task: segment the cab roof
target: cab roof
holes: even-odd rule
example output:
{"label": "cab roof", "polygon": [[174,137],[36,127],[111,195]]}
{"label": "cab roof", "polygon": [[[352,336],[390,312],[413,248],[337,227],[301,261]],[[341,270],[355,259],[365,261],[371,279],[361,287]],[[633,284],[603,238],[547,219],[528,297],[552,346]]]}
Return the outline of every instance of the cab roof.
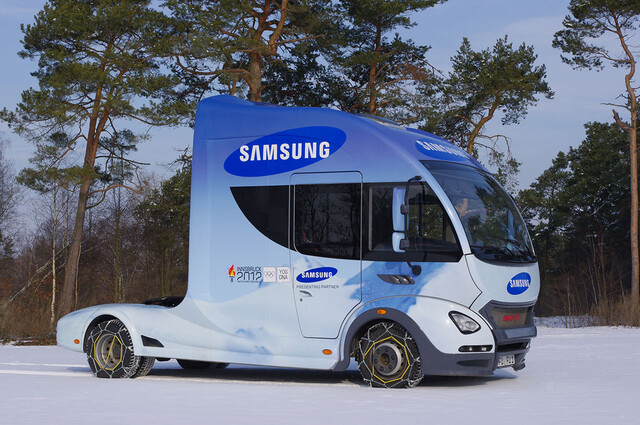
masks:
{"label": "cab roof", "polygon": [[392,121],[380,117],[362,114],[354,114],[326,108],[304,107],[286,107],[265,103],[252,102],[228,95],[220,95],[207,98],[200,102],[197,109],[194,136],[194,145],[218,139],[251,138],[262,138],[266,136],[286,133],[290,134],[297,129],[328,127],[340,129],[346,133],[344,147],[351,151],[370,150],[376,145],[375,149],[382,149],[379,153],[384,155],[384,148],[402,152],[417,160],[433,160],[459,163],[486,170],[476,159],[449,141],[429,133],[416,129],[404,127]]}

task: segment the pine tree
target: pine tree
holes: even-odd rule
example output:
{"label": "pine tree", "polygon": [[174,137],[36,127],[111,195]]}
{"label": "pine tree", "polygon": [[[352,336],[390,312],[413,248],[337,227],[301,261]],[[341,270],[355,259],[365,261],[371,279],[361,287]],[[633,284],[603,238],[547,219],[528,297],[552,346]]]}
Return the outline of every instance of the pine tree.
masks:
{"label": "pine tree", "polygon": [[469,40],[465,37],[457,53],[451,58],[452,70],[448,76],[439,83],[440,89],[438,103],[441,114],[434,122],[434,127],[428,129],[457,142],[466,149],[469,154],[473,154],[478,138],[489,139],[491,148],[502,136],[489,136],[484,134],[485,125],[499,113],[502,113],[501,121],[503,125],[517,123],[526,116],[528,109],[537,103],[539,96],[551,98],[554,94],[546,81],[546,70],[544,65],[536,65],[537,56],[532,46],[521,45],[515,49],[506,37],[497,40],[493,47],[478,51],[474,51]]}
{"label": "pine tree", "polygon": [[176,95],[177,78],[163,72],[154,50],[166,36],[161,29],[164,16],[150,7],[150,0],[50,0],[36,16],[34,24],[22,25],[24,49],[18,54],[25,59],[38,59],[38,69],[32,74],[38,79],[39,87],[22,92],[22,100],[13,112],[3,109],[2,118],[19,133],[37,142],[43,142],[48,134],[59,131],[69,134],[68,142],[60,156],[68,156],[70,152],[82,152],[83,160],[74,170],[74,178],[78,183],[78,201],[58,311],[59,316],[71,312],[80,253],[85,215],[90,198],[97,197],[116,187],[126,187],[139,191],[141,182],[135,181],[122,184],[105,180],[96,167],[96,158],[101,152],[112,158],[118,158],[118,152],[112,149],[113,142],[122,140],[123,133],[120,127],[122,120],[134,120],[150,125],[174,124],[187,107]]}

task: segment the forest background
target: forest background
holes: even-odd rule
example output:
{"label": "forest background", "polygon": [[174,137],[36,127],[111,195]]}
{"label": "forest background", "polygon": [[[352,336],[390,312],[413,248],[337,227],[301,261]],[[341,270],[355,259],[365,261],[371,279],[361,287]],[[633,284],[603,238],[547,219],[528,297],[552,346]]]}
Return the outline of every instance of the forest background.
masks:
{"label": "forest background", "polygon": [[[480,158],[513,195],[527,220],[540,262],[542,288],[537,315],[587,315],[593,323],[639,325],[638,285],[636,104],[634,36],[638,29],[640,7],[636,1],[575,0],[565,3],[566,19],[547,35],[568,69],[618,68],[613,91],[600,100],[610,112],[608,121],[584,123],[584,140],[572,140],[577,147],[559,153],[527,189],[519,189],[518,174],[529,158],[514,156],[512,146],[522,142],[503,129],[520,125],[529,111],[554,100],[554,89],[533,45],[513,42],[507,33],[495,34],[492,41],[479,46],[471,39],[460,39],[447,64],[437,64],[430,58],[438,39],[421,45],[416,17],[431,14],[456,0],[222,1],[51,0],[23,26],[20,56],[32,65],[33,77],[16,104],[5,104],[0,116],[6,128],[0,148],[0,339],[51,337],[56,319],[71,310],[104,302],[138,302],[151,298],[184,295],[187,281],[190,162],[189,150],[177,154],[166,181],[154,176],[136,148],[154,144],[154,128],[189,128],[198,99],[223,92],[252,100],[285,105],[318,106],[381,116],[443,136]],[[17,170],[8,156],[9,131],[34,148],[29,164]],[[32,216],[29,226],[20,218]]]}

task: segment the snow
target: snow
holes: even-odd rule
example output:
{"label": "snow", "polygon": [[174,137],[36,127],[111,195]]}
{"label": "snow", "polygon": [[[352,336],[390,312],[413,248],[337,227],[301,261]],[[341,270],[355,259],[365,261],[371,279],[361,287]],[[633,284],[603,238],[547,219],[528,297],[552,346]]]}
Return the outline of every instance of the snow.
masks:
{"label": "snow", "polygon": [[535,322],[536,326],[560,328],[574,328],[594,326],[605,326],[608,324],[596,316],[583,315],[581,316],[564,316],[542,317],[536,317]]}
{"label": "snow", "polygon": [[0,345],[0,421],[4,424],[35,424],[139,423],[172,424],[188,423],[277,424],[396,423],[462,424],[466,423],[561,424],[638,424],[640,389],[640,328],[585,327],[572,329],[538,327],[539,336],[533,340],[525,369],[517,373],[510,369],[499,369],[491,378],[426,377],[417,388],[406,390],[372,389],[363,385],[355,366],[341,373],[234,366],[227,369],[192,372],[183,371],[175,361],[156,363],[149,376],[132,380],[106,380],[93,377],[82,354],[56,347]]}

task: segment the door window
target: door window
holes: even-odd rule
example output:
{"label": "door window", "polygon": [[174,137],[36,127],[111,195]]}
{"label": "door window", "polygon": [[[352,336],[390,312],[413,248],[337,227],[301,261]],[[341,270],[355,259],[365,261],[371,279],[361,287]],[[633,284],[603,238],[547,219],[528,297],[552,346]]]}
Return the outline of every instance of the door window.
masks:
{"label": "door window", "polygon": [[406,183],[391,183],[365,184],[365,191],[365,226],[366,232],[364,236],[365,248],[362,259],[373,261],[420,261],[457,262],[462,254],[460,246],[447,213],[438,199],[428,186],[422,182],[410,185],[409,192],[409,212],[408,229],[406,236],[409,242],[409,247],[406,252],[397,252],[393,251],[392,237],[394,232],[393,225],[393,189],[397,187],[404,188]]}
{"label": "door window", "polygon": [[302,185],[296,185],[294,191],[294,242],[296,250],[302,254],[336,258],[355,259],[360,259],[361,219],[361,184],[351,183],[350,184]]}

